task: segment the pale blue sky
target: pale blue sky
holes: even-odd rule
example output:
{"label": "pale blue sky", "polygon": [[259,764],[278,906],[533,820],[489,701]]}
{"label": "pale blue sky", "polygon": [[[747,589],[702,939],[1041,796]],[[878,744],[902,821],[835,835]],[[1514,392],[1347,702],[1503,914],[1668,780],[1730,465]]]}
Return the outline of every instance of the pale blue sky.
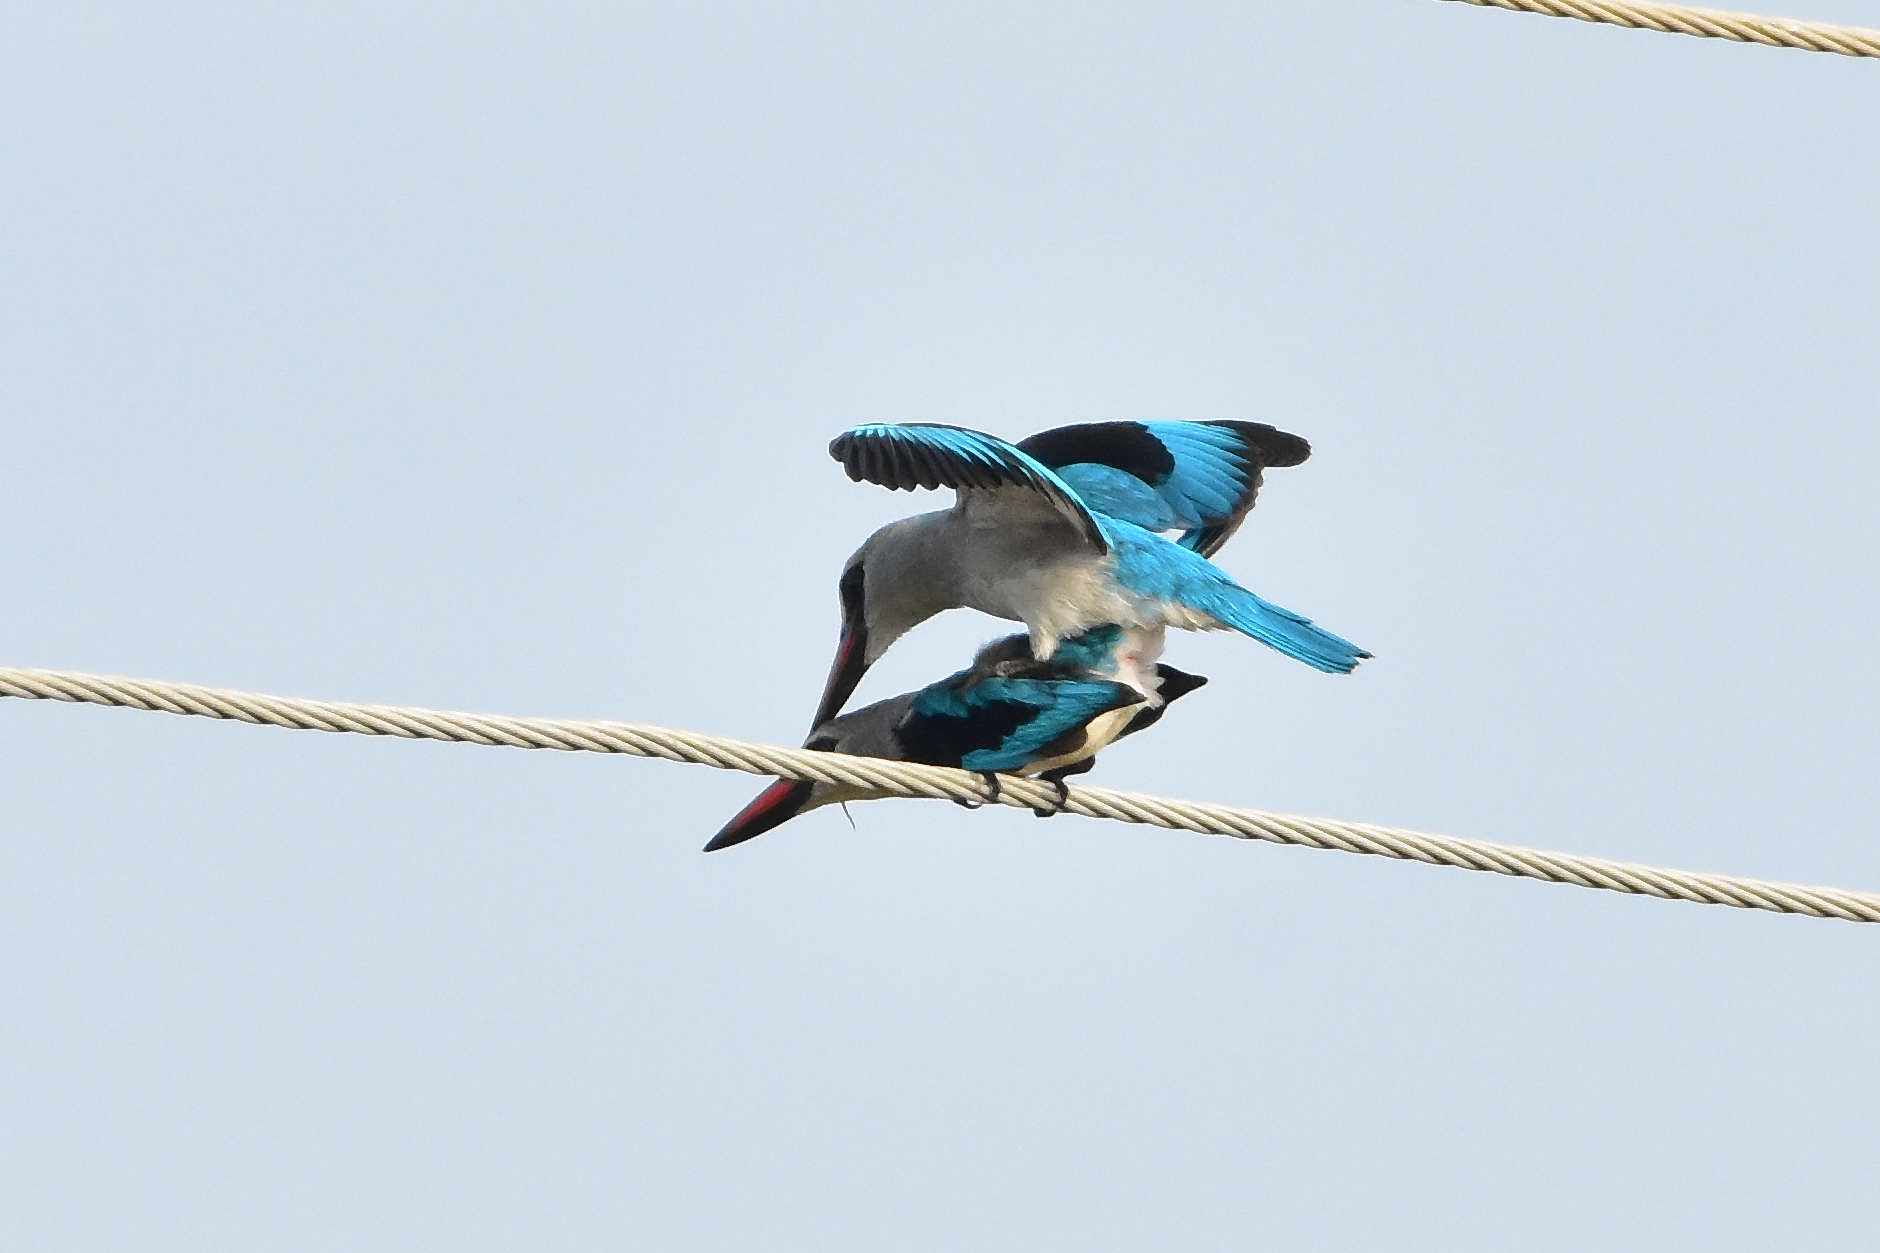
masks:
{"label": "pale blue sky", "polygon": [[[1235,637],[1173,639],[1169,659],[1214,679],[1153,733],[1105,755],[1096,783],[1682,865],[1876,889],[1875,388],[1880,67],[1405,0],[1196,6],[326,6],[322,12],[98,5],[0,18],[0,366],[8,568],[0,660],[334,697],[647,721],[793,743],[834,648],[839,566],[869,529],[927,504],[847,482],[823,446],[861,419],[953,421],[1013,436],[1080,419],[1242,416],[1303,433],[1316,456],[1281,473],[1222,562],[1246,584],[1374,650],[1358,676],[1333,680]],[[0,701],[1,1245],[25,1249],[707,1248],[746,1249],[1533,1248],[1848,1246],[1872,1238],[1880,932],[1090,822],[901,802],[816,813],[726,855],[696,851],[760,781],[660,763],[295,734],[134,713]],[[868,677],[868,699],[944,674],[1006,625],[959,613],[925,626]],[[1880,6],[1810,0],[1811,15],[1880,23]]]}

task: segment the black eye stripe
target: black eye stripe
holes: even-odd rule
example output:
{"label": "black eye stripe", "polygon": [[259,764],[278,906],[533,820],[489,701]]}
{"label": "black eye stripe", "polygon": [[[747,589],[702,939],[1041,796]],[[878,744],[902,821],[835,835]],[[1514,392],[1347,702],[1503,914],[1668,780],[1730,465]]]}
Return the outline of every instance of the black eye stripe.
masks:
{"label": "black eye stripe", "polygon": [[853,618],[858,617],[861,611],[863,599],[863,567],[858,563],[846,570],[841,579],[839,588],[842,605],[845,616]]}

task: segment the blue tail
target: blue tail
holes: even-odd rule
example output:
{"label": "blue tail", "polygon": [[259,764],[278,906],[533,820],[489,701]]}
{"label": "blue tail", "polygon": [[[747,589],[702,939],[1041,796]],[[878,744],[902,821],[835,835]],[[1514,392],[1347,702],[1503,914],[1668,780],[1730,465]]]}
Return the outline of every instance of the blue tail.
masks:
{"label": "blue tail", "polygon": [[1136,594],[1181,605],[1209,615],[1226,627],[1234,629],[1318,670],[1333,673],[1348,673],[1371,654],[1298,614],[1267,601],[1235,583],[1224,571],[1196,552],[1126,522],[1109,519],[1105,521],[1114,541],[1115,574],[1119,582]]}
{"label": "blue tail", "polygon": [[1226,625],[1318,670],[1330,673],[1348,673],[1372,654],[1296,613],[1272,603],[1230,582],[1206,598],[1209,603],[1196,605]]}

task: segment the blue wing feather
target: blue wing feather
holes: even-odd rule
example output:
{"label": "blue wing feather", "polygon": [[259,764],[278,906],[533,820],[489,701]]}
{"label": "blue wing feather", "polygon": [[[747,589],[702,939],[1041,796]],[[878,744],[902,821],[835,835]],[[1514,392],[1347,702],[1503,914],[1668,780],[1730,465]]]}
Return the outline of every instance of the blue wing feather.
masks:
{"label": "blue wing feather", "polygon": [[1173,456],[1173,467],[1160,489],[1165,498],[1180,502],[1186,527],[1199,527],[1234,513],[1251,485],[1257,487],[1259,466],[1247,455],[1243,440],[1232,429],[1200,423],[1144,423],[1145,427]]}
{"label": "blue wing feather", "polygon": [[1157,531],[1194,526],[1192,519],[1180,512],[1155,488],[1129,472],[1112,466],[1085,462],[1057,468],[1056,473],[1091,509]]}
{"label": "blue wing feather", "polygon": [[895,734],[905,744],[919,746],[932,764],[955,764],[970,770],[1017,771],[1039,758],[1046,747],[1104,712],[1142,701],[1141,694],[1127,685],[1101,680],[989,678],[966,684],[970,672],[961,672],[919,691]]}
{"label": "blue wing feather", "polygon": [[1134,689],[1119,683],[1091,680],[989,679],[975,686],[974,692],[987,700],[1015,700],[1033,707],[1035,716],[1013,729],[997,747],[969,753],[962,758],[962,767],[972,770],[1008,771],[1020,769],[1041,756],[1047,746],[1106,712],[1143,699]]}
{"label": "blue wing feather", "polygon": [[1018,447],[1050,467],[1079,492],[1091,508],[1153,530],[1183,530],[1180,543],[1207,556],[1224,544],[1256,501],[1266,467],[1298,465],[1310,455],[1310,446],[1302,439],[1264,424],[1230,420],[1195,422],[1104,422],[1056,428],[1025,439]]}

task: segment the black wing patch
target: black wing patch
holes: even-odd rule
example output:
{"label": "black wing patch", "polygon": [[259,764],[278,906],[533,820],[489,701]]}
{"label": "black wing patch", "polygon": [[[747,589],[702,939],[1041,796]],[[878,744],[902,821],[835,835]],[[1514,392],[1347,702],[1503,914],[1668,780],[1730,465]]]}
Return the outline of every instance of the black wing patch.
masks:
{"label": "black wing patch", "polygon": [[1183,530],[1180,543],[1208,557],[1228,540],[1256,501],[1265,468],[1295,466],[1310,457],[1310,446],[1304,439],[1265,424],[1234,420],[1194,422],[1105,422],[1060,427],[1032,436],[1017,446],[1060,474],[1089,506],[1152,530]]}
{"label": "black wing patch", "polygon": [[1175,458],[1168,446],[1154,436],[1144,423],[1132,421],[1112,421],[1059,427],[1031,436],[1016,446],[1052,469],[1079,463],[1107,465],[1132,475],[1154,488],[1167,481],[1175,466]]}
{"label": "black wing patch", "polygon": [[905,751],[907,760],[931,765],[960,767],[964,758],[974,752],[999,748],[1013,732],[1037,716],[1037,707],[1020,701],[995,699],[975,706],[969,716],[928,715],[907,717],[896,726],[896,737]]}

